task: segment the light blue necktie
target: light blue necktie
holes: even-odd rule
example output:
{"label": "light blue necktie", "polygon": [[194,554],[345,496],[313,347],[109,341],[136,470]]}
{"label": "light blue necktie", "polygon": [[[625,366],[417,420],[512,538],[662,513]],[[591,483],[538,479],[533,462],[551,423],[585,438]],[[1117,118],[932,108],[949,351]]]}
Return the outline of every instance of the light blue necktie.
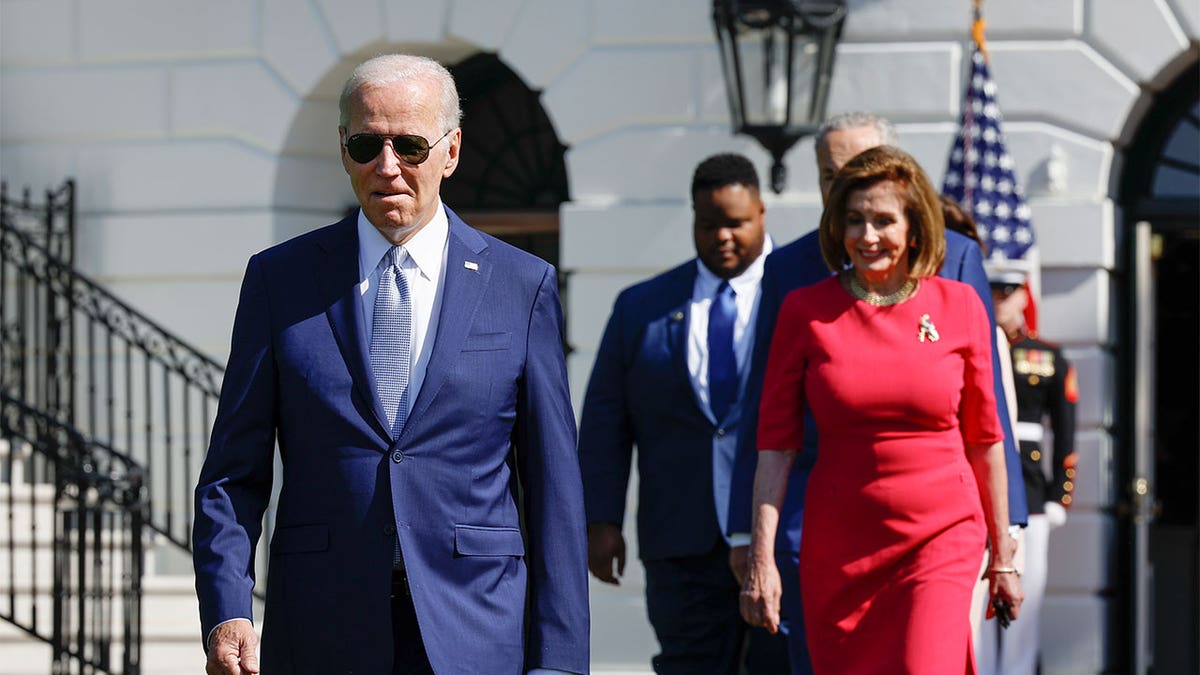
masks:
{"label": "light blue necktie", "polygon": [[397,438],[404,427],[408,411],[410,367],[412,350],[412,313],[411,298],[407,282],[400,265],[407,253],[399,246],[395,246],[383,257],[386,263],[381,272],[378,291],[375,299],[370,347],[370,361],[375,377],[381,402],[388,420],[392,437]]}
{"label": "light blue necktie", "polygon": [[710,407],[718,425],[723,420],[736,400],[739,381],[733,344],[734,326],[737,314],[735,294],[728,281],[721,281],[710,307],[708,326],[708,375]]}

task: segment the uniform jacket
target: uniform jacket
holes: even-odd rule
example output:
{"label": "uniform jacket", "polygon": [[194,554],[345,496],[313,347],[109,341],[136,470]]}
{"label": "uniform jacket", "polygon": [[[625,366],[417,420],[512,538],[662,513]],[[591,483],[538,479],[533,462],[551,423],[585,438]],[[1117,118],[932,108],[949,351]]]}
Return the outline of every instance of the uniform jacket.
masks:
{"label": "uniform jacket", "polygon": [[690,324],[689,308],[697,272],[695,258],[673,269],[620,292],[603,335],[587,389],[580,428],[580,457],[583,470],[588,522],[622,525],[634,444],[638,449],[639,484],[637,526],[640,558],[649,560],[706,554],[722,539],[721,524],[726,514],[717,515],[714,498],[714,462],[734,460],[734,442],[742,414],[741,396],[723,420],[714,420],[696,396],[687,368],[687,343]]}
{"label": "uniform jacket", "polygon": [[[395,537],[399,538],[420,629],[431,664],[438,673],[520,673],[531,667],[588,672],[588,614],[583,503],[562,347],[561,314],[552,266],[472,229],[448,209],[449,229],[441,314],[425,379],[399,439],[391,440],[369,362],[358,276],[357,214],[257,254],[248,263],[235,321],[230,357],[210,446],[196,490],[194,556],[203,635],[226,618],[251,616],[253,552],[272,487],[272,458],[276,440],[282,458],[281,491],[271,547],[261,660],[265,673],[390,673],[393,659],[389,593]],[[514,473],[520,474],[526,531],[523,539]]]}
{"label": "uniform jacket", "polygon": [[[1018,437],[1029,512],[1043,514],[1045,502],[1055,501],[1070,508],[1075,476],[1074,434],[1075,426],[1075,404],[1079,396],[1074,368],[1066,359],[1061,349],[1056,345],[1023,334],[1010,345],[1017,405]],[[1045,450],[1041,432],[1045,419],[1050,421],[1053,437],[1052,479],[1048,479],[1042,467],[1042,455]],[[1023,433],[1028,426],[1032,428],[1033,434]]]}
{"label": "uniform jacket", "polygon": [[[830,272],[821,254],[817,231],[813,232],[771,253],[765,263],[754,350],[745,396],[746,414],[738,445],[737,461],[734,471],[729,527],[731,532],[750,532],[754,473],[757,463],[756,431],[763,379],[778,311],[789,291],[826,279]],[[817,432],[811,413],[805,412],[805,449],[793,463],[776,542],[777,550],[795,552],[799,550],[804,499],[808,477],[816,458]],[[956,232],[946,231],[946,257],[938,276],[964,282],[974,287],[984,304],[993,327],[993,373],[1000,373],[999,353],[994,342],[995,325],[991,295],[979,248],[972,240]],[[998,412],[1003,430],[1008,484],[1010,523],[1024,525],[1028,519],[1023,481],[1001,379],[994,377]]]}

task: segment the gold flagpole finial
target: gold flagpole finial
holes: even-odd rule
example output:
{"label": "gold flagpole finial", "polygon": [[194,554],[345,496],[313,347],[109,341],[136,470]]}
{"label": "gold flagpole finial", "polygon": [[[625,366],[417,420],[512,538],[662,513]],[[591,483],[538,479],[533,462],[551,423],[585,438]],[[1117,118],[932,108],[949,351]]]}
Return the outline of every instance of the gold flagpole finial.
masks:
{"label": "gold flagpole finial", "polygon": [[985,59],[988,59],[988,54],[985,35],[986,29],[986,22],[983,18],[982,13],[983,0],[973,0],[974,10],[974,19],[972,27],[972,37],[977,47],[983,55]]}

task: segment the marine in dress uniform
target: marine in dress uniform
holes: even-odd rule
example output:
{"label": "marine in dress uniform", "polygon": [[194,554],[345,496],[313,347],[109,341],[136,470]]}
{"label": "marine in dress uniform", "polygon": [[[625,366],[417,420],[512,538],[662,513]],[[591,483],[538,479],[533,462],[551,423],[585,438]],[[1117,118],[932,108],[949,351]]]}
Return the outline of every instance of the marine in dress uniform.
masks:
{"label": "marine in dress uniform", "polygon": [[[1017,415],[1014,433],[1018,442],[1030,518],[1025,534],[1025,564],[1022,580],[1025,598],[1020,619],[996,634],[986,630],[977,653],[980,675],[1032,675],[1038,671],[1040,611],[1046,588],[1049,531],[1063,524],[1074,497],[1077,456],[1074,449],[1075,413],[1078,391],[1076,372],[1058,345],[1040,339],[1025,325],[1024,314],[1029,298],[1028,269],[1022,261],[988,262],[987,268],[998,324],[1009,340]],[[1053,440],[1045,438],[1047,420]],[[1047,451],[1052,453],[1047,471]]]}

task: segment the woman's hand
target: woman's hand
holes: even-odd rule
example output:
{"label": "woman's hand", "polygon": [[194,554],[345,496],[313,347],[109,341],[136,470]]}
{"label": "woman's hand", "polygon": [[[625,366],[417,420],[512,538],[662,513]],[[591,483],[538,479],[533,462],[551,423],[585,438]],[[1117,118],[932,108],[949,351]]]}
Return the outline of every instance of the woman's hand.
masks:
{"label": "woman's hand", "polygon": [[779,625],[782,588],[779,573],[774,560],[774,551],[780,511],[786,495],[788,476],[797,450],[762,450],[758,456],[753,494],[754,511],[747,569],[739,599],[739,606],[744,619],[749,625],[766,627],[771,633],[777,633]]}
{"label": "woman's hand", "polygon": [[740,610],[745,621],[752,626],[761,626],[766,628],[772,633],[777,633],[780,620],[780,605],[782,590],[780,575],[774,561],[767,557],[751,554],[746,579],[739,596]]}
{"label": "woman's hand", "polygon": [[1019,575],[1013,564],[1018,544],[1017,540],[1008,534],[1009,524],[1007,492],[1007,477],[1003,444],[998,442],[990,444],[966,443],[967,456],[975,475],[991,545],[991,562],[988,571],[990,590],[990,599],[986,616],[989,620],[995,616],[996,602],[1007,603],[1012,620],[1017,618],[1023,598]]}
{"label": "woman's hand", "polygon": [[990,599],[987,610],[986,618],[990,619],[995,616],[997,603],[1003,603],[1008,606],[1011,620],[1015,620],[1019,617],[1020,609],[1024,597],[1019,575],[1009,567],[1005,568],[994,567],[989,570],[990,592]]}
{"label": "woman's hand", "polygon": [[993,545],[991,563],[988,570],[990,597],[986,617],[990,619],[994,616],[997,601],[1006,603],[1010,610],[1011,619],[1015,620],[1019,613],[1019,609],[1024,597],[1020,581],[1020,575],[1013,564],[1018,548],[1018,541],[1007,533],[1002,533]]}

